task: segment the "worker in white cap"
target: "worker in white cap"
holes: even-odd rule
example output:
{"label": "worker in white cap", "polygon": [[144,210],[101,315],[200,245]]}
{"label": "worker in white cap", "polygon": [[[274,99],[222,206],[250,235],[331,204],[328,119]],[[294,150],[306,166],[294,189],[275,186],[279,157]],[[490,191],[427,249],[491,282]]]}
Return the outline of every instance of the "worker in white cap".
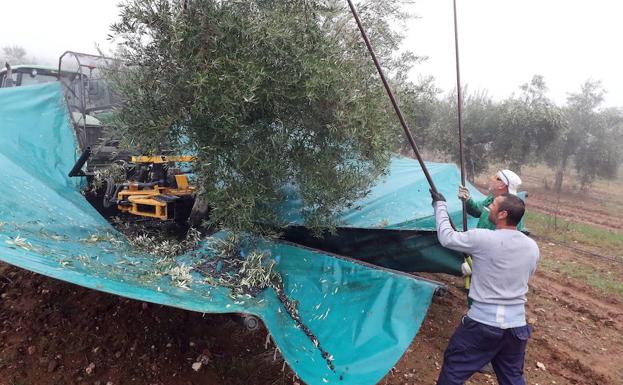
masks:
{"label": "worker in white cap", "polygon": [[[512,171],[507,169],[503,169],[496,172],[489,180],[489,194],[484,200],[477,202],[472,199],[468,188],[464,186],[459,186],[458,198],[466,201],[467,214],[480,219],[476,228],[482,228],[494,230],[496,225],[488,219],[489,207],[493,202],[496,197],[507,194],[517,195],[517,190],[522,182],[520,177]],[[523,229],[523,218],[521,222],[518,226],[519,231]]]}

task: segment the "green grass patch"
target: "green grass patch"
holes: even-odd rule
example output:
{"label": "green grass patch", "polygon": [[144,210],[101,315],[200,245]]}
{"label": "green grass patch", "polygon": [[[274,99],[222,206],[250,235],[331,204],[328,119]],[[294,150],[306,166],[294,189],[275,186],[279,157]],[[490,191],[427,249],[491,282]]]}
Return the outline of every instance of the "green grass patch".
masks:
{"label": "green grass patch", "polygon": [[607,294],[613,294],[623,299],[623,283],[617,275],[611,272],[601,272],[596,270],[593,266],[570,262],[566,261],[554,260],[548,258],[540,260],[539,267],[545,270],[556,272],[580,281],[584,282],[598,291]]}
{"label": "green grass patch", "polygon": [[603,254],[615,255],[619,255],[623,247],[623,233],[612,230],[605,229],[585,224],[575,223],[550,215],[530,210],[526,212],[526,226],[533,234],[542,236],[568,243],[576,243],[600,249]]}

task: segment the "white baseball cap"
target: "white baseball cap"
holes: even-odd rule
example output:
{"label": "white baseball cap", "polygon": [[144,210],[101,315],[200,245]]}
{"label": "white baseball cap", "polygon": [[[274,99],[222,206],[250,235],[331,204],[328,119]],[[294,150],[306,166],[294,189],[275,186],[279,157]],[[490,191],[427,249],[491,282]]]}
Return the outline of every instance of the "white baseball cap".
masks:
{"label": "white baseball cap", "polygon": [[517,188],[521,185],[522,181],[518,175],[512,171],[507,169],[497,171],[496,175],[508,188],[509,193],[515,195],[517,194]]}

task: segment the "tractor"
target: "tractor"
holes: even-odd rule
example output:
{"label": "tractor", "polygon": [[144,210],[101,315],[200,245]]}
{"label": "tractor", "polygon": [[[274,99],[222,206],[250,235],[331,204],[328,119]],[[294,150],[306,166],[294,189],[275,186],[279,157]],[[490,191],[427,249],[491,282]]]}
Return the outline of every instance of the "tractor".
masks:
{"label": "tractor", "polygon": [[[188,165],[195,159],[191,156],[176,156],[171,154],[148,156],[119,150],[119,139],[111,135],[105,123],[106,118],[122,101],[114,91],[107,79],[107,72],[125,70],[126,66],[118,60],[102,56],[67,51],[59,57],[58,67],[35,65],[7,65],[0,72],[0,88],[25,86],[57,81],[61,84],[81,154],[73,168],[69,172],[69,177],[86,177],[85,196],[97,210],[106,216],[121,213],[157,220],[172,220],[183,222],[187,219],[195,200],[196,188],[189,179]],[[105,170],[118,169],[117,178],[112,178]]]}

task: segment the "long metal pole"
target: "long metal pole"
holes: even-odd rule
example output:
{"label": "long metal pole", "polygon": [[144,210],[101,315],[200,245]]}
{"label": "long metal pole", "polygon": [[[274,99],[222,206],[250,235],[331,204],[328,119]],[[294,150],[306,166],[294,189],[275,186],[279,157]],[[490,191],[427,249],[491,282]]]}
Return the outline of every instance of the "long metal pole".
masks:
{"label": "long metal pole", "polygon": [[350,8],[370,54],[383,83],[386,91],[397,115],[407,138],[420,165],[432,190],[437,192],[436,187],[418,150],[416,143],[406,122],[400,108],[397,103],[393,93],[388,83],[367,35],[360,20],[358,13],[351,0],[347,0]]}
{"label": "long metal pole", "polygon": [[[454,16],[455,53],[456,59],[456,68],[457,90],[457,107],[458,119],[459,141],[460,171],[461,169],[461,183],[464,187],[466,183],[465,176],[465,163],[463,147],[463,130],[462,107],[462,102],[463,102],[460,76],[459,55],[458,32],[458,28],[456,4],[456,0],[453,0]],[[467,219],[466,202],[462,199],[462,212],[463,230],[467,231]]]}

